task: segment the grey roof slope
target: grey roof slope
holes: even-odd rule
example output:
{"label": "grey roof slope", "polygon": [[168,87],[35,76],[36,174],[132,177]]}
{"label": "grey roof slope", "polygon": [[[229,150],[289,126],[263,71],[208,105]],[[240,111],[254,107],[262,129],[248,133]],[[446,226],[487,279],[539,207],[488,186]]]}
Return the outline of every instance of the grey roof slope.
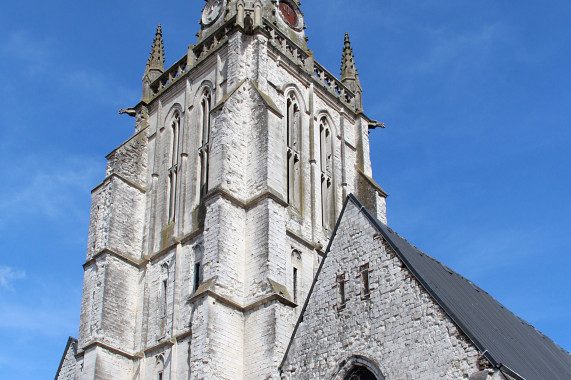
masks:
{"label": "grey roof slope", "polygon": [[508,310],[491,296],[468,280],[419,250],[387,226],[378,220],[351,194],[346,202],[352,201],[358,206],[381,234],[403,262],[430,295],[445,311],[449,316],[493,365],[509,375],[518,379],[534,380],[539,379],[571,379],[571,355],[546,336]]}

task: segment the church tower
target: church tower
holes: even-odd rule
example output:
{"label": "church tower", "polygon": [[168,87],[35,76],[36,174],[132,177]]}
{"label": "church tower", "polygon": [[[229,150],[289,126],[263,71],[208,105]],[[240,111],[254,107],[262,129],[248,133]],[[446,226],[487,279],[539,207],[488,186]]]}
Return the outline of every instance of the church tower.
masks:
{"label": "church tower", "polygon": [[362,91],[348,35],[345,39],[340,80],[316,61],[307,46],[303,16],[297,0],[208,0],[202,13],[197,43],[188,47],[188,54],[165,70],[162,31],[159,25],[142,81],[142,99],[134,108],[123,111],[135,117],[135,134],[107,156],[108,162],[105,180],[93,190],[79,338],[77,348],[76,379],[116,379],[165,380],[196,379],[275,379],[299,314],[347,194],[353,193],[385,223],[385,192],[373,181],[369,150],[368,130],[382,125],[364,115],[362,108]]}

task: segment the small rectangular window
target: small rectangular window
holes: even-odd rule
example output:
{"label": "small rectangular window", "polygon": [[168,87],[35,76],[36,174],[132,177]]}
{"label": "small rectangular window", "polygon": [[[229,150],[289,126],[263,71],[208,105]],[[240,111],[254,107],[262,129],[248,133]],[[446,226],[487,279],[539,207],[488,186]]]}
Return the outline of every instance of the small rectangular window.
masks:
{"label": "small rectangular window", "polygon": [[201,272],[200,274],[201,269],[201,265],[200,263],[196,263],[194,267],[194,281],[193,292],[196,292],[201,283]]}
{"label": "small rectangular window", "polygon": [[163,372],[159,372],[158,375],[157,379],[159,380],[163,380]]}
{"label": "small rectangular window", "polygon": [[167,303],[167,296],[166,298],[167,292],[167,288],[168,284],[166,279],[162,281],[162,286],[161,293],[162,299],[161,312],[161,316],[162,318],[166,317]]}
{"label": "small rectangular window", "polygon": [[345,293],[345,274],[343,273],[344,274],[339,274],[336,279],[336,283],[338,290],[338,303],[337,307],[339,310],[345,307],[345,305],[347,301]]}
{"label": "small rectangular window", "polygon": [[370,293],[369,276],[369,263],[360,266],[359,270],[360,274],[361,282],[361,299],[369,298],[370,297]]}
{"label": "small rectangular window", "polygon": [[294,302],[298,303],[297,302],[297,289],[298,273],[298,269],[294,267],[293,270],[293,296]]}

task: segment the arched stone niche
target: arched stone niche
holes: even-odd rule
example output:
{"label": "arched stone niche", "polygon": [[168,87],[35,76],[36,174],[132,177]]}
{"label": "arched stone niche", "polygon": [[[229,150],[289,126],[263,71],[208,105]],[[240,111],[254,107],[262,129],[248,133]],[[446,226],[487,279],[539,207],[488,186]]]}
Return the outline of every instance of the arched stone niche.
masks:
{"label": "arched stone niche", "polygon": [[370,359],[360,355],[354,355],[340,363],[338,372],[330,379],[335,380],[385,380],[385,378],[378,366]]}

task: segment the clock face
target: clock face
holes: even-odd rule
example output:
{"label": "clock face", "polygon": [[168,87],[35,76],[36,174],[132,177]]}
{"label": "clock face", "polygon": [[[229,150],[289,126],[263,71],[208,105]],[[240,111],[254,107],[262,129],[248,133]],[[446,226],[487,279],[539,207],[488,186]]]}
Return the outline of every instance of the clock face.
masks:
{"label": "clock face", "polygon": [[289,25],[294,28],[298,27],[298,16],[296,10],[291,4],[285,1],[281,1],[279,5],[279,8],[283,18],[286,22]]}
{"label": "clock face", "polygon": [[204,9],[202,15],[202,24],[206,26],[210,25],[218,18],[221,13],[224,4],[224,0],[209,0]]}

